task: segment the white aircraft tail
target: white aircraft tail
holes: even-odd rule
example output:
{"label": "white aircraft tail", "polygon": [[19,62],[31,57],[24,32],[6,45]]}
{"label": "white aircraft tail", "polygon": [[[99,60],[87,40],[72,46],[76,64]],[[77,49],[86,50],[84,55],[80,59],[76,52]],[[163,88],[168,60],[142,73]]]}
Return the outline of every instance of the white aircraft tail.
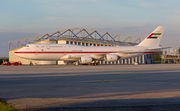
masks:
{"label": "white aircraft tail", "polygon": [[149,35],[139,44],[136,46],[159,46],[163,33],[165,29],[165,26],[159,26]]}

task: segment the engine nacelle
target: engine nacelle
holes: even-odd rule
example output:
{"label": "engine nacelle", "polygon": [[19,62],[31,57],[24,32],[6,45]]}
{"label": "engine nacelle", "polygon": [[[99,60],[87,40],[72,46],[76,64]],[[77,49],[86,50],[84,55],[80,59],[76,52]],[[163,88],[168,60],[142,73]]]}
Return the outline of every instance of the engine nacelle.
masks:
{"label": "engine nacelle", "polygon": [[83,64],[88,64],[92,62],[93,60],[93,58],[92,57],[84,56],[80,58],[80,63]]}
{"label": "engine nacelle", "polygon": [[121,58],[117,55],[113,54],[106,54],[104,58],[106,60],[104,61],[111,62],[116,61]]}

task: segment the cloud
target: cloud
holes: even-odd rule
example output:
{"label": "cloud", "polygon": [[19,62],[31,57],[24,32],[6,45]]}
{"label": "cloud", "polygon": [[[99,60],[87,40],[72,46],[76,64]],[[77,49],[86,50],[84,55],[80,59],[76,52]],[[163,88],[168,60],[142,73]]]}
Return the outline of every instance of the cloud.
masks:
{"label": "cloud", "polygon": [[46,19],[50,21],[53,21],[57,19],[58,17],[53,16],[49,16],[47,17],[43,17]]}

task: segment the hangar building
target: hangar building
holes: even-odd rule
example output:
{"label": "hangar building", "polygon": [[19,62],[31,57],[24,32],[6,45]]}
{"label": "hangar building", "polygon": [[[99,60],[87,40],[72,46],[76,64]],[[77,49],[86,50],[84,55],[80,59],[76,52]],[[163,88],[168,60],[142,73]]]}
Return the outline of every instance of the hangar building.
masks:
{"label": "hangar building", "polygon": [[[26,38],[12,41],[9,42],[9,61],[21,61],[23,65],[24,64],[29,64],[31,60],[33,64],[52,64],[56,65],[61,64],[67,64],[63,61],[40,61],[24,59],[19,57],[14,54],[15,51],[25,46],[27,45],[25,44],[70,44],[86,46],[92,46],[90,45],[97,46],[133,46],[139,44],[144,38],[126,35],[119,34],[106,32],[94,30],[87,29],[81,28],[70,28],[72,29],[68,29],[50,33],[40,35]],[[143,64],[147,62],[148,63],[152,63],[154,59],[153,56],[153,54],[148,54],[146,55],[140,56],[132,58],[121,60],[114,62],[99,61],[100,64],[132,64],[135,62],[139,64]]]}

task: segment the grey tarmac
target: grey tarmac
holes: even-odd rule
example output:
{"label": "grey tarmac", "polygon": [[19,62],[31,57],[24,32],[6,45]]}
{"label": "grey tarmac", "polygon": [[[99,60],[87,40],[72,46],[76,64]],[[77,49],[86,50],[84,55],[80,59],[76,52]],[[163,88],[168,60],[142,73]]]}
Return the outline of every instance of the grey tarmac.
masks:
{"label": "grey tarmac", "polygon": [[78,65],[80,66],[70,65],[48,65],[26,66],[0,66],[0,97],[8,103],[9,103],[14,107],[19,110],[32,110],[36,111],[61,110],[111,110],[115,111],[124,110],[170,110],[168,109],[175,110],[180,109],[180,64],[147,64],[145,65],[114,65],[86,66]]}

